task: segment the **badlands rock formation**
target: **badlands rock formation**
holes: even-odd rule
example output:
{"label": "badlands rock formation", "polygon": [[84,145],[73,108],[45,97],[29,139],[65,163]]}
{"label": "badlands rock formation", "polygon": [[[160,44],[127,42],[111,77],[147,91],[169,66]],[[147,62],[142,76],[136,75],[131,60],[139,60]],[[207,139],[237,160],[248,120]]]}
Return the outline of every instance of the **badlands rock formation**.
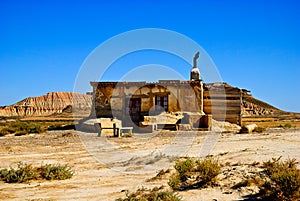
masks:
{"label": "badlands rock formation", "polygon": [[250,116],[256,116],[273,115],[285,113],[282,111],[275,107],[269,104],[257,99],[252,96],[248,94],[244,94],[243,99],[242,111],[242,115],[245,117]]}
{"label": "badlands rock formation", "polygon": [[50,92],[45,95],[41,96],[25,98],[25,99],[15,104],[8,106],[4,106],[0,108],[0,116],[9,117],[18,116],[16,117],[33,116],[45,116],[54,114],[61,113],[66,109],[73,108],[73,110],[90,110],[92,103],[92,95],[86,95],[77,93],[67,92]]}

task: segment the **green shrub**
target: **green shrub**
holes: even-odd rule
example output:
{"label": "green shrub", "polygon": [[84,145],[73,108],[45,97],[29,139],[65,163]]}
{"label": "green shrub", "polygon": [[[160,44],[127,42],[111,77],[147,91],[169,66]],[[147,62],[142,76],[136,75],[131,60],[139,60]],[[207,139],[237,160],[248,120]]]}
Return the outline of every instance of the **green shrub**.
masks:
{"label": "green shrub", "polygon": [[292,127],[293,126],[289,123],[287,123],[283,125],[279,125],[280,129],[281,128],[287,129]]}
{"label": "green shrub", "polygon": [[195,167],[195,163],[192,158],[188,158],[185,160],[176,162],[175,166],[174,167],[177,171],[179,174],[180,180],[183,181],[187,180],[187,178],[191,176],[193,171],[194,165]]}
{"label": "green shrub", "polygon": [[1,169],[0,172],[0,180],[5,180],[5,179],[9,173],[9,170],[7,169]]}
{"label": "green shrub", "polygon": [[168,184],[173,190],[180,190],[182,184],[181,184],[182,182],[178,173],[175,173],[171,175],[169,179]]}
{"label": "green shrub", "polygon": [[21,183],[26,182],[30,180],[35,179],[38,177],[37,171],[29,164],[25,164],[20,162],[19,164],[18,162],[18,168],[16,169],[10,168],[12,169],[6,169],[0,170],[1,174],[1,179],[8,183]]}
{"label": "green shrub", "polygon": [[211,158],[206,158],[205,160],[201,161],[200,160],[194,161],[193,159],[189,158],[188,159],[181,161],[177,162],[174,167],[175,167],[176,173],[175,173],[169,178],[168,185],[174,190],[182,190],[191,188],[200,187],[204,185],[210,184],[210,185],[214,183],[217,175],[220,174],[221,170],[221,166],[219,165],[218,161]]}
{"label": "green shrub", "polygon": [[268,161],[263,164],[263,166],[266,170],[266,173],[269,177],[271,179],[260,186],[261,193],[266,197],[271,197],[275,199],[282,200],[295,200],[300,199],[300,170],[297,169],[296,164],[297,164],[295,159],[284,161],[285,162],[280,161],[280,158],[277,159],[273,158],[272,161]]}
{"label": "green shrub", "polygon": [[18,122],[14,122],[10,124],[10,126],[15,132],[18,131],[28,131],[29,125],[27,122],[17,121]]}
{"label": "green shrub", "polygon": [[291,198],[297,195],[297,193],[299,197],[300,177],[299,171],[295,170],[296,169],[292,170],[290,169],[286,171],[283,171],[283,170],[273,174],[272,173],[271,180],[275,182],[276,186],[276,189],[274,189],[280,193],[277,194],[281,195],[286,198]]}
{"label": "green shrub", "polygon": [[48,164],[41,166],[38,170],[40,173],[41,177],[47,180],[63,180],[68,179],[72,177],[74,173],[72,171],[67,165],[62,166],[60,165],[54,165]]}
{"label": "green shrub", "polygon": [[58,180],[68,179],[72,177],[73,176],[73,172],[72,171],[69,167],[65,166],[57,165],[53,165],[47,164],[37,168],[31,166],[33,165],[20,162],[19,162],[16,169],[12,168],[8,169],[1,169],[0,172],[0,180],[4,181],[8,183],[21,183],[36,179]]}
{"label": "green shrub", "polygon": [[137,190],[138,191],[132,193],[128,193],[128,191],[126,191],[126,197],[124,198],[119,198],[115,200],[118,201],[181,201],[182,199],[180,196],[172,191],[169,191],[163,190],[163,186],[159,187],[155,187],[152,189],[141,188]]}
{"label": "green shrub", "polygon": [[28,127],[28,132],[31,133],[39,133],[44,132],[44,128],[43,130],[40,124],[30,124]]}
{"label": "green shrub", "polygon": [[264,168],[266,173],[270,176],[273,172],[278,170],[279,160],[280,162],[281,157],[277,158],[272,158],[272,160],[269,160],[265,162],[263,162],[263,168]]}
{"label": "green shrub", "polygon": [[4,127],[2,124],[0,131],[0,136],[4,136],[10,134],[15,134],[16,136],[27,135],[25,134],[36,133],[41,133],[45,131],[45,128],[40,124],[36,123],[19,121],[14,121],[16,122],[10,122],[4,125]]}
{"label": "green shrub", "polygon": [[11,127],[17,132],[30,133],[40,133],[44,131],[41,126],[40,124],[34,123],[23,122],[19,121],[21,122],[16,122],[12,123]]}
{"label": "green shrub", "polygon": [[202,161],[199,161],[195,162],[197,163],[196,171],[200,173],[200,178],[202,182],[206,183],[213,182],[217,175],[220,174],[221,170],[221,168],[218,161],[213,159],[214,158],[208,158]]}
{"label": "green shrub", "polygon": [[4,128],[3,126],[0,130],[0,136],[3,136],[14,133],[16,131],[14,130],[13,129],[6,126]]}

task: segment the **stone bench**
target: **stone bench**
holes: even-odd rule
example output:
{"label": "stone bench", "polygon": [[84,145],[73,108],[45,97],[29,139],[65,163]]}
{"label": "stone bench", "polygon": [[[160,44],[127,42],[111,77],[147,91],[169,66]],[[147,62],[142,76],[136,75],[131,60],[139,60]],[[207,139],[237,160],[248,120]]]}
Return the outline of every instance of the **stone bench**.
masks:
{"label": "stone bench", "polygon": [[102,130],[107,129],[112,129],[113,131],[113,135],[114,137],[118,137],[122,136],[120,134],[120,128],[117,127],[115,122],[114,124],[113,122],[113,127],[102,127],[101,123],[95,123],[94,126],[99,129],[98,136],[99,138],[102,134]]}
{"label": "stone bench", "polygon": [[116,125],[116,123],[113,123],[113,127],[103,127],[102,128],[101,123],[95,123],[95,127],[98,127],[99,131],[98,133],[98,137],[100,137],[102,134],[102,130],[105,129],[112,129],[113,131],[113,136],[115,137],[119,137],[124,133],[128,133],[129,137],[130,136],[132,135],[133,127],[124,127],[118,128]]}

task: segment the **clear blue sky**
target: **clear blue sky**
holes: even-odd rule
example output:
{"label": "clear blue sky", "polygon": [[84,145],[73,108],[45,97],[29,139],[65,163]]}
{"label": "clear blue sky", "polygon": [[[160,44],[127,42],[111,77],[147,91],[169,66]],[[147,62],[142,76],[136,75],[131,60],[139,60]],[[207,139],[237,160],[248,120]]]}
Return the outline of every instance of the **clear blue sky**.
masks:
{"label": "clear blue sky", "polygon": [[300,112],[300,87],[299,83],[300,69],[300,1],[291,1],[287,0],[277,1],[252,0],[212,1],[159,1],[152,0],[147,2],[136,1],[20,1],[0,1],[0,66],[1,70],[0,89],[0,105],[7,105],[12,104],[26,97],[41,95],[51,91],[72,91],[75,79],[80,67],[85,59],[93,49],[106,40],[120,33],[134,29],[152,27],[172,30],[188,36],[202,46],[214,61],[224,81],[232,85],[250,90],[254,96],[284,110]]}

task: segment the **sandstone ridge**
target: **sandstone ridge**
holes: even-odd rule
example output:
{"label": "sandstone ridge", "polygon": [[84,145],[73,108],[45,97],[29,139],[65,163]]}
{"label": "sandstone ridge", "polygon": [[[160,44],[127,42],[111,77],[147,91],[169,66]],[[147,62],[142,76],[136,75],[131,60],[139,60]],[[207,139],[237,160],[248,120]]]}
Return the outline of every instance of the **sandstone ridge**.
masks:
{"label": "sandstone ridge", "polygon": [[0,108],[0,116],[5,117],[13,117],[36,116],[45,116],[62,113],[65,110],[69,108],[73,108],[73,110],[90,110],[92,103],[92,95],[86,95],[78,93],[68,92],[50,92],[45,95],[34,97],[30,97],[26,98],[21,101],[9,106],[4,106]]}

